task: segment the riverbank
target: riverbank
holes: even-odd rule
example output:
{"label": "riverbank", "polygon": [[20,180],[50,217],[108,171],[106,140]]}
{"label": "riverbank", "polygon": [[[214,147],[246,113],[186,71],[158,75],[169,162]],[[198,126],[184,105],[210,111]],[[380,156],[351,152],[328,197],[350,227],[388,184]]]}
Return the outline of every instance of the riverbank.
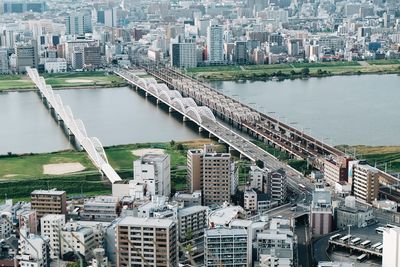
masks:
{"label": "riverbank", "polygon": [[186,70],[187,74],[198,78],[212,81],[221,80],[269,80],[274,79],[278,80],[293,79],[301,79],[313,77],[324,77],[346,75],[379,74],[400,74],[400,60],[377,60],[375,61],[349,62],[334,62],[312,63],[303,63],[263,65],[224,66],[203,67],[191,68]]}
{"label": "riverbank", "polygon": [[[117,76],[103,71],[92,71],[88,72],[73,72],[50,74],[42,74],[48,84],[51,85],[54,89],[61,88],[87,88],[110,87],[117,87],[126,86],[127,84],[124,80]],[[4,75],[0,77],[0,92],[17,91],[26,91],[35,90],[35,87],[32,81],[25,75]]]}
{"label": "riverbank", "polygon": [[[6,195],[10,198],[21,198],[29,196],[31,191],[38,189],[55,188],[61,188],[71,195],[85,194],[86,195],[96,195],[100,194],[111,193],[111,187],[106,180],[102,180],[101,176],[95,167],[91,162],[85,152],[79,152],[71,150],[51,153],[14,155],[4,155],[0,156],[0,195]],[[104,148],[110,164],[123,179],[131,179],[133,175],[133,161],[139,158],[142,153],[156,151],[166,153],[170,155],[171,165],[171,181],[173,190],[182,190],[186,188],[186,157],[187,149],[196,148],[201,148],[204,144],[213,143],[217,145],[218,151],[223,152],[225,147],[209,139],[201,139],[185,142],[151,143],[113,146]],[[84,170],[77,172],[58,175],[45,174],[46,165],[53,168],[62,167],[65,163],[74,164],[79,164],[84,167]]]}

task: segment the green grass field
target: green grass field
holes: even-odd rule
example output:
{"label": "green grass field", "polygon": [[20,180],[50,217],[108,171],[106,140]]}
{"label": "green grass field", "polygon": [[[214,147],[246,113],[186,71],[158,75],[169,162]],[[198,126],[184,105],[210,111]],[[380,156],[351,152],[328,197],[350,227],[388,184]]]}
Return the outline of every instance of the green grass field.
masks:
{"label": "green grass field", "polygon": [[[188,74],[201,78],[211,80],[226,80],[257,79],[264,79],[281,74],[286,76],[286,78],[298,78],[302,76],[298,74],[305,68],[309,68],[310,73],[308,74],[312,77],[316,77],[336,75],[350,75],[359,74],[382,73],[400,73],[400,61],[396,60],[378,61],[368,61],[369,64],[363,65],[358,62],[349,62],[345,61],[341,62],[302,63],[265,65],[247,65],[239,67],[240,66],[221,66],[205,67],[191,68],[186,70]],[[322,74],[321,72],[326,72]]]}
{"label": "green grass field", "polygon": [[[113,87],[117,87],[126,85],[125,81],[119,77],[115,75],[110,75],[104,72],[100,71],[93,71],[89,72],[74,72],[51,74],[42,74],[45,78],[47,83],[55,88],[77,87],[90,86]],[[25,75],[5,75],[0,77],[0,90],[30,89],[34,89],[34,86],[30,79]]]}
{"label": "green grass field", "polygon": [[378,146],[374,147],[368,146],[337,146],[340,150],[344,151],[346,150],[348,154],[353,154],[355,148],[356,158],[359,159],[366,159],[371,166],[375,166],[384,171],[386,166],[388,172],[392,172],[395,173],[400,172],[400,146]]}
{"label": "green grass field", "polygon": [[[26,155],[16,156],[16,155],[0,157],[0,195],[4,196],[6,193],[8,197],[25,198],[35,189],[58,188],[66,190],[68,194],[103,194],[110,191],[110,186],[106,181],[102,181],[99,173],[87,156],[85,152],[69,151],[62,151],[51,153]],[[171,180],[173,190],[182,190],[186,188],[186,157],[187,149],[194,148],[200,148],[205,144],[214,142],[217,146],[217,151],[224,151],[224,147],[209,139],[201,139],[187,142],[153,143],[137,144],[108,147],[105,149],[109,162],[122,178],[131,178],[133,175],[133,161],[139,158],[133,152],[139,149],[153,148],[164,149],[164,152],[170,155],[171,165]],[[59,175],[49,175],[43,174],[43,165],[47,164],[68,163],[75,163],[80,162],[86,169],[81,172],[71,174]],[[17,187],[19,190],[12,190]]]}

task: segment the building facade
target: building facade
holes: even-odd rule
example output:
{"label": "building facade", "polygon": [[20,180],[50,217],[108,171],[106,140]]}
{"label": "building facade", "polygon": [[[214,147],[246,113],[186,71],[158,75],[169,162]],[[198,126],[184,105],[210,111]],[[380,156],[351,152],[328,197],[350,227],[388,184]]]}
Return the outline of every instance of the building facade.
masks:
{"label": "building facade", "polygon": [[32,209],[37,211],[37,215],[38,219],[39,219],[45,215],[50,214],[67,214],[66,203],[66,191],[48,190],[36,190],[31,193],[31,205]]}

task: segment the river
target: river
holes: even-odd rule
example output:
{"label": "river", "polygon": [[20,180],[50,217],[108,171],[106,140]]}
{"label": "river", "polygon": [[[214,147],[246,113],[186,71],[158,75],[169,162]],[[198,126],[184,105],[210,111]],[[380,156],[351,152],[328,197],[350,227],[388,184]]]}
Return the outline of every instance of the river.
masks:
{"label": "river", "polygon": [[[83,119],[88,135],[98,137],[104,146],[149,142],[166,142],[171,140],[182,141],[195,139],[200,137],[194,131],[175,118],[145,99],[135,92],[126,87],[120,88],[88,89],[79,89],[57,90],[56,93],[60,94],[64,103],[71,106],[75,118]],[[31,153],[50,152],[72,148],[62,131],[43,104],[35,92],[11,92],[4,94],[0,94],[0,154],[10,153]]]}
{"label": "river", "polygon": [[[331,144],[400,145],[400,114],[399,110],[400,90],[400,75],[364,75],[362,76],[339,76],[319,79],[274,81],[235,82],[229,81],[211,83],[223,92],[249,104],[263,112],[268,113]],[[199,138],[197,133],[175,118],[126,87],[120,88],[57,90],[66,104],[70,105],[75,117],[82,119],[90,136],[97,136],[105,146],[134,143],[151,142],[181,141]],[[10,92],[0,95],[0,154],[11,153],[31,153],[49,152],[72,148],[62,131],[44,106],[35,92]]]}
{"label": "river", "polygon": [[329,144],[369,145],[373,146],[400,145],[400,112],[399,108],[400,98],[400,75],[363,75],[361,76],[337,76],[325,78],[313,78],[305,80],[286,80],[281,82],[271,81],[258,81],[236,82],[230,81],[212,82],[213,86],[224,93],[244,102],[261,111],[291,124],[295,127],[323,140]]}

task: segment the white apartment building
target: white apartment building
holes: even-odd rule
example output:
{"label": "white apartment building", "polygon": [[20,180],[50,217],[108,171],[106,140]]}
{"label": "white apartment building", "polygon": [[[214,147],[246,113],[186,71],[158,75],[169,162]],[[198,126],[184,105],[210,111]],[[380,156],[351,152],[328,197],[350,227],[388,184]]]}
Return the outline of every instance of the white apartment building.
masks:
{"label": "white apartment building", "polygon": [[93,229],[90,227],[80,226],[77,222],[71,221],[66,223],[66,225],[62,228],[61,233],[62,236],[61,241],[61,255],[63,255],[74,250],[78,252],[82,255],[87,259],[93,258],[92,251],[96,246]]}
{"label": "white apartment building", "polygon": [[258,208],[257,205],[258,201],[257,200],[257,194],[253,189],[249,189],[244,191],[244,208],[247,212],[248,211],[256,212]]}
{"label": "white apartment building", "polygon": [[265,192],[270,195],[272,200],[275,200],[281,203],[286,199],[287,188],[286,175],[284,170],[283,169],[279,169],[279,170],[268,173],[268,176],[267,181],[265,184],[266,187],[264,191]]}
{"label": "white apartment building", "polygon": [[293,230],[292,223],[289,219],[277,218],[273,218],[270,222],[270,227],[268,230],[261,232],[257,234],[257,255],[260,260],[261,266],[285,266],[289,267],[293,266],[293,254],[294,244],[295,240]]}
{"label": "white apartment building", "polygon": [[133,217],[128,216],[117,222],[115,230],[116,242],[116,266],[142,266],[165,267],[178,267],[178,254],[176,224],[173,220],[167,219],[141,218]]}
{"label": "white apartment building", "polygon": [[11,234],[13,229],[12,222],[12,215],[11,213],[7,211],[4,211],[0,213],[0,240],[3,239],[9,238]]}
{"label": "white apartment building", "polygon": [[147,195],[154,196],[158,195],[163,196],[169,197],[171,193],[170,162],[170,156],[166,154],[145,154],[141,159],[134,161],[134,181],[145,186],[145,190],[147,193]]}
{"label": "white apartment building", "polygon": [[357,200],[368,203],[372,203],[378,196],[379,190],[379,182],[378,178],[379,170],[366,164],[355,164],[352,166],[353,170],[353,176],[352,180],[353,186],[353,193]]}
{"label": "white apartment building", "polygon": [[96,196],[96,197],[88,200],[84,203],[82,215],[81,215],[83,219],[101,221],[111,221],[117,218],[118,216],[117,210],[119,205],[119,198],[111,196]]}
{"label": "white apartment building", "polygon": [[65,226],[65,215],[63,214],[50,214],[43,217],[42,217],[40,222],[41,228],[41,235],[48,238],[51,250],[50,251],[50,256],[52,259],[56,259],[61,257],[61,252],[60,248],[61,242],[60,233],[61,229]]}
{"label": "white apartment building", "polygon": [[67,70],[67,63],[65,59],[63,58],[49,58],[45,59],[45,65],[44,63],[45,71],[48,73],[59,73],[66,72]]}
{"label": "white apartment building", "polygon": [[400,227],[395,227],[397,228],[386,228],[383,233],[383,260],[382,267],[385,267],[400,266]]}
{"label": "white apartment building", "polygon": [[37,235],[29,234],[26,227],[22,227],[20,230],[20,236],[18,248],[19,252],[17,258],[19,261],[19,266],[24,267],[44,267],[48,266],[49,262],[48,251],[48,241],[47,237],[43,238]]}
{"label": "white apartment building", "polygon": [[204,266],[209,267],[229,266],[234,267],[250,266],[251,258],[248,256],[252,254],[248,252],[248,244],[249,236],[245,229],[215,228],[217,229],[206,229],[205,234],[204,243],[205,247],[204,254]]}
{"label": "white apartment building", "polygon": [[196,43],[191,43],[179,42],[177,43],[171,43],[170,48],[170,54],[171,66],[177,67],[180,68],[189,68],[196,67],[197,65],[197,56]]}
{"label": "white apartment building", "polygon": [[204,235],[204,229],[207,228],[207,221],[208,207],[202,206],[194,206],[186,208],[178,210],[178,230],[179,240],[182,242],[186,241],[200,237]]}
{"label": "white apartment building", "polygon": [[223,35],[224,31],[223,26],[219,25],[212,21],[211,20],[210,25],[207,29],[207,59],[209,63],[210,64],[214,65],[216,64],[220,64],[224,63],[224,46]]}
{"label": "white apartment building", "polygon": [[260,191],[263,191],[263,186],[264,176],[266,179],[268,171],[262,169],[257,166],[250,166],[249,176],[251,188],[256,189]]}

